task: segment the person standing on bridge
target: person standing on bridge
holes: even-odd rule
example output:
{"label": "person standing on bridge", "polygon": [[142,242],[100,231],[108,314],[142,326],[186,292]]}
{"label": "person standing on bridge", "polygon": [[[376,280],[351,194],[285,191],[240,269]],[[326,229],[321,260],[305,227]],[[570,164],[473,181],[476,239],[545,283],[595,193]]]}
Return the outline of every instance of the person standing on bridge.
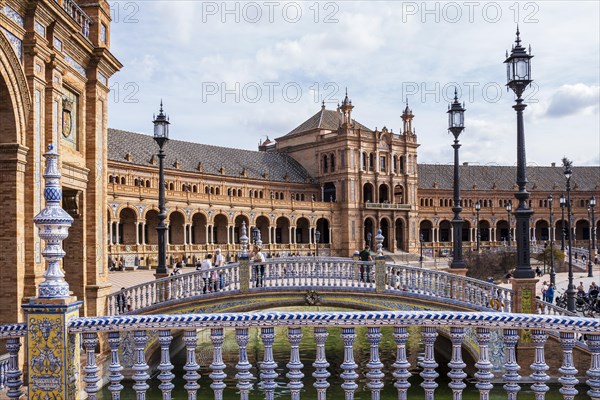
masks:
{"label": "person standing on bridge", "polygon": [[261,287],[264,285],[265,257],[261,251],[261,247],[255,244],[251,257],[254,263],[257,263],[253,266],[256,282],[256,287]]}
{"label": "person standing on bridge", "polygon": [[[371,269],[371,265],[360,264],[360,281],[365,283],[365,281],[370,283]],[[367,262],[372,261],[372,259],[369,246],[365,246],[365,248],[359,253],[359,257],[361,262]]]}
{"label": "person standing on bridge", "polygon": [[[219,269],[215,271],[215,291],[223,289],[224,284],[223,280],[223,271]],[[214,266],[215,268],[224,266],[224,257],[221,253],[221,249],[217,248],[215,251]]]}
{"label": "person standing on bridge", "polygon": [[207,293],[209,287],[210,281],[210,269],[212,268],[212,264],[211,260],[212,258],[212,254],[207,254],[205,258],[202,262],[200,270],[201,270],[202,277],[204,282],[203,291],[203,293]]}

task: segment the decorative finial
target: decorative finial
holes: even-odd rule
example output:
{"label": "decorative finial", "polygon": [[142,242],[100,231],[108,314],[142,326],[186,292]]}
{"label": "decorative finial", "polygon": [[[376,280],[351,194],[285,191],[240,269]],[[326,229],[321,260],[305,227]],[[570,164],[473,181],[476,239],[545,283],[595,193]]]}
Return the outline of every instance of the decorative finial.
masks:
{"label": "decorative finial", "polygon": [[162,115],[163,112],[163,102],[161,98],[160,105],[160,110],[159,110]]}
{"label": "decorative finial", "polygon": [[325,109],[326,108],[324,99],[322,102],[322,109]]}
{"label": "decorative finial", "polygon": [[247,231],[245,221],[243,221],[242,224],[241,235],[239,241],[240,239],[241,251],[241,257],[248,257],[248,242]]}
{"label": "decorative finial", "polygon": [[454,101],[457,102],[458,100],[457,93],[457,89],[455,85],[454,90]]}
{"label": "decorative finial", "polygon": [[383,242],[385,238],[384,237],[382,234],[382,230],[380,229],[378,229],[377,234],[375,237],[375,241],[377,246],[377,255],[378,257],[382,257],[383,255]]}
{"label": "decorative finial", "polygon": [[59,264],[65,255],[61,242],[68,237],[68,230],[74,219],[61,207],[62,193],[60,182],[61,175],[58,166],[58,154],[51,143],[45,156],[46,160],[46,168],[43,176],[45,181],[44,196],[47,205],[33,220],[38,228],[38,236],[47,243],[42,253],[47,262],[48,267],[44,275],[44,281],[39,285],[38,298],[51,299],[70,298],[69,286]]}
{"label": "decorative finial", "polygon": [[518,23],[517,26],[516,34],[516,38],[515,42],[517,43],[517,46],[520,46],[521,39],[520,38],[520,33]]}

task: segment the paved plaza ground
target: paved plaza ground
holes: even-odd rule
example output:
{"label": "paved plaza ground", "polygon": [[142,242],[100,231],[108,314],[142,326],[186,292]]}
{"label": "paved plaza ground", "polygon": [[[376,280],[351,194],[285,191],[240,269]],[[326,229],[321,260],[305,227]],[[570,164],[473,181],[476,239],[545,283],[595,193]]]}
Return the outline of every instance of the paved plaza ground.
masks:
{"label": "paved plaza ground", "polygon": [[[128,288],[140,284],[150,281],[155,279],[154,274],[154,270],[137,270],[133,271],[117,271],[109,273],[109,280],[112,285],[111,293],[117,292],[124,287]],[[587,277],[587,272],[579,270],[574,271],[574,283],[576,288],[582,281],[587,292],[591,282],[600,283],[600,266],[596,265],[594,268],[594,277]],[[556,281],[557,291],[555,298],[566,290],[568,285],[568,272],[556,273]],[[538,280],[536,294],[541,297],[541,287],[544,281],[550,282],[550,274],[545,274]],[[181,273],[190,273],[196,270],[192,267],[187,267],[182,269]],[[426,262],[423,267],[434,269],[436,264]],[[511,288],[511,283],[501,283],[500,286]],[[169,273],[173,270],[169,268]]]}

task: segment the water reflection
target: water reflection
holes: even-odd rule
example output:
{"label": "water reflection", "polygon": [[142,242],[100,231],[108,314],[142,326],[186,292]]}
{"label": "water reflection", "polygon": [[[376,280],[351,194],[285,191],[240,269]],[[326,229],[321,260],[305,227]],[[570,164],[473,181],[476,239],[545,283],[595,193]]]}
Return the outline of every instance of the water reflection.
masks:
{"label": "water reflection", "polygon": [[[338,377],[342,371],[340,366],[343,362],[343,343],[341,339],[341,328],[331,328],[325,347],[331,375],[327,380],[330,384],[327,394],[327,399],[344,399],[344,392],[341,388],[343,380]],[[304,376],[301,396],[303,400],[317,400],[317,392],[313,385],[315,381],[312,375],[315,369],[312,365],[316,357],[316,348],[312,326],[302,329],[303,336],[299,348]],[[393,327],[385,327],[381,329],[380,358],[384,366],[384,388],[381,394],[381,400],[396,400],[399,396],[393,384],[392,365],[396,358],[396,345],[393,335]],[[276,337],[273,347],[274,360],[278,363],[275,398],[282,399],[290,398],[290,393],[287,387],[288,379],[284,376],[288,371],[286,364],[290,358],[290,346],[287,336],[287,328],[281,327],[275,329]],[[360,377],[357,382],[359,387],[354,396],[355,400],[364,400],[371,399],[371,394],[366,386],[368,382],[366,376],[370,345],[366,335],[367,327],[357,327],[354,348],[354,357],[358,367],[356,371]],[[235,365],[238,361],[238,348],[235,338],[235,330],[226,328],[223,349],[223,360],[227,367],[224,371],[228,378],[224,380],[227,386],[223,394],[223,400],[238,400],[239,396],[234,377],[236,373]],[[212,381],[208,376],[211,372],[209,366],[212,361],[213,349],[210,339],[210,330],[198,331],[197,361],[201,368],[199,372],[201,376],[198,398],[214,398],[210,385]],[[421,370],[417,366],[423,351],[419,327],[408,328],[410,334],[407,344],[407,357],[412,367],[413,376],[408,380],[411,384],[408,394],[409,399],[424,398],[424,390],[419,386],[422,380],[418,374]],[[249,400],[265,399],[264,393],[257,378],[260,372],[257,368],[263,358],[263,346],[259,335],[260,329],[249,329],[248,358],[253,367],[250,371],[255,378]],[[186,357],[185,348],[171,356],[175,376],[172,399],[187,399],[187,391],[183,388],[186,382],[182,379]],[[441,377],[436,381],[439,385],[435,392],[435,399],[452,399],[452,392],[447,386],[449,381],[446,375],[448,371],[447,362],[442,354],[436,352],[436,360],[440,366],[437,370]],[[146,398],[150,400],[162,398],[156,372],[153,376]],[[469,383],[462,395],[464,400],[479,399],[479,391],[474,387],[474,383]],[[121,400],[135,399],[135,393],[131,388],[134,382],[123,382],[125,387],[121,395]],[[340,309],[326,308],[294,308],[273,309],[277,311],[349,311]],[[496,384],[494,389],[490,394],[490,400],[507,398],[501,384]],[[550,384],[551,390],[546,395],[547,400],[563,399],[558,390],[559,384]],[[529,390],[530,384],[523,384],[519,396],[519,400],[534,399],[534,394]],[[110,393],[105,386],[97,398],[101,400],[112,398]],[[581,394],[584,388],[580,387],[577,400],[590,398],[585,394]]]}

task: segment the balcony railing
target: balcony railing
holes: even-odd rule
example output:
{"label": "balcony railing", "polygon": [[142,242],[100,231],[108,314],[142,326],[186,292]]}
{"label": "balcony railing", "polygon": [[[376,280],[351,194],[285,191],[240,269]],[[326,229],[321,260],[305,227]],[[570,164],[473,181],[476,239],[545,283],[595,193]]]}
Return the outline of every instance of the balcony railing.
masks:
{"label": "balcony railing", "polygon": [[84,12],[74,0],[62,0],[59,3],[59,0],[55,0],[59,5],[62,1],[62,7],[81,28],[81,32],[85,37],[89,39],[90,31],[90,26],[93,22],[91,18]]}
{"label": "balcony railing", "polygon": [[374,203],[366,202],[365,205],[366,209],[384,209],[399,210],[403,210],[410,211],[411,209],[411,205],[409,204],[384,203]]}

